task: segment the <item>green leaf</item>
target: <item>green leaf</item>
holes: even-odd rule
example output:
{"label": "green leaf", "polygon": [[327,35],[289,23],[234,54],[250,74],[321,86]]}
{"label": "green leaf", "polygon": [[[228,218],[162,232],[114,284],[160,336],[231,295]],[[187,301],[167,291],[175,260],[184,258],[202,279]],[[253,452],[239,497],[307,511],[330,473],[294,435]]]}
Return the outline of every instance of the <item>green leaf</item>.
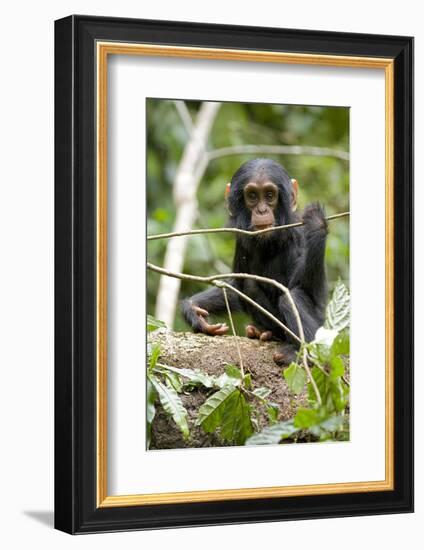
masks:
{"label": "green leaf", "polygon": [[254,431],[250,416],[250,408],[243,394],[237,389],[229,401],[226,404],[223,411],[221,430],[221,437],[226,440],[234,442],[239,445],[243,445],[247,438],[251,436]]}
{"label": "green leaf", "polygon": [[220,425],[222,418],[222,414],[225,403],[231,397],[234,392],[238,391],[236,387],[232,385],[226,385],[207,399],[199,409],[196,424],[202,426],[206,432],[212,432]]}
{"label": "green leaf", "polygon": [[295,363],[291,363],[289,367],[284,370],[283,375],[291,391],[295,394],[300,394],[304,389],[307,378],[304,369]]}
{"label": "green leaf", "polygon": [[346,393],[345,388],[349,388],[339,379],[331,383],[330,390],[331,398],[334,408],[338,412],[342,412],[345,408],[348,402],[348,390]]}
{"label": "green leaf", "polygon": [[294,418],[294,427],[301,429],[309,428],[317,424],[319,420],[319,415],[317,411],[313,409],[299,408]]}
{"label": "green leaf", "polygon": [[[325,399],[327,390],[327,377],[321,369],[317,367],[313,367],[311,370],[311,374],[317,386],[319,392],[324,403]],[[317,398],[313,387],[310,382],[308,385],[308,397],[309,401],[313,404],[317,404]]]}
{"label": "green leaf", "polygon": [[158,397],[157,393],[153,385],[149,379],[147,379],[147,385],[146,408],[147,432],[147,448],[150,448],[151,436],[151,427],[156,413],[155,402]]}
{"label": "green leaf", "polygon": [[153,370],[155,367],[160,355],[161,351],[160,346],[158,343],[154,343],[151,348],[150,352],[149,365],[149,370]]}
{"label": "green leaf", "polygon": [[338,356],[337,356],[330,360],[330,375],[329,375],[331,380],[334,380],[343,376],[345,371],[344,366],[343,360]]}
{"label": "green leaf", "polygon": [[187,419],[187,412],[183,405],[179,396],[176,392],[173,387],[165,385],[152,375],[148,377],[158,394],[161,403],[166,413],[170,415],[182,433],[184,438],[187,439],[189,435],[189,431]]}
{"label": "green leaf", "polygon": [[161,365],[161,372],[168,371],[172,372],[189,380],[195,385],[199,385],[203,386],[207,388],[212,388],[218,386],[215,378],[197,369],[194,370],[190,369],[173,367],[168,365]]}
{"label": "green leaf", "polygon": [[235,387],[240,385],[241,383],[241,378],[237,378],[229,376],[228,375],[227,373],[224,373],[215,379],[215,386],[221,388],[223,388],[227,386],[231,386]]}
{"label": "green leaf", "polygon": [[147,317],[147,331],[150,332],[155,330],[159,328],[163,328],[166,327],[165,323],[161,321],[156,319],[152,316],[148,314]]}
{"label": "green leaf", "polygon": [[312,343],[321,346],[325,346],[328,348],[330,348],[338,334],[337,330],[333,329],[329,329],[324,327],[320,327],[317,331],[314,339]]}
{"label": "green leaf", "polygon": [[348,330],[344,330],[335,338],[331,347],[331,356],[344,355],[349,355],[350,351],[350,339]]}
{"label": "green leaf", "polygon": [[275,403],[269,402],[266,405],[266,409],[269,421],[273,424],[278,421],[279,409],[279,405]]}
{"label": "green leaf", "polygon": [[341,331],[349,325],[350,321],[350,299],[349,292],[346,286],[339,280],[336,284],[333,293],[332,298],[326,309],[326,318],[324,327],[328,329],[333,329],[337,331]]}
{"label": "green leaf", "polygon": [[171,385],[175,390],[178,394],[182,392],[182,386],[183,386],[180,378],[175,372],[169,371],[165,374],[167,385]]}
{"label": "green leaf", "polygon": [[224,386],[224,387],[207,399],[203,405],[199,408],[199,415],[196,423],[202,426],[206,432],[211,433],[220,427],[220,436],[225,440],[241,444],[253,433],[253,428],[250,416],[250,409],[242,393],[233,385]]}
{"label": "green leaf", "polygon": [[251,389],[252,385],[252,378],[250,373],[248,373],[244,376],[243,381],[243,386],[247,389]]}
{"label": "green leaf", "polygon": [[272,390],[266,387],[259,387],[255,389],[254,389],[252,393],[257,397],[262,400],[264,400],[269,396],[272,391]]}
{"label": "green leaf", "polygon": [[287,421],[281,422],[265,428],[260,432],[251,436],[245,443],[245,445],[276,445],[281,441],[290,437],[300,430],[294,426],[293,420],[289,420]]}
{"label": "green leaf", "polygon": [[242,375],[240,369],[234,365],[230,364],[227,364],[225,368],[225,373],[226,373],[228,377],[242,380]]}

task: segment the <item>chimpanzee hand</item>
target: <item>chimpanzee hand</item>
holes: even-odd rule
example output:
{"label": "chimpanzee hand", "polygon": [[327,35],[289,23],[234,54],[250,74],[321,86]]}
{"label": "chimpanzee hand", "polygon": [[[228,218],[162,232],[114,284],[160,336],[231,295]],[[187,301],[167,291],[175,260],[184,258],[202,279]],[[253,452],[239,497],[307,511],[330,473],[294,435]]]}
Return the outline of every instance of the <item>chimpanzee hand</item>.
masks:
{"label": "chimpanzee hand", "polygon": [[226,323],[210,324],[204,318],[209,316],[209,312],[204,309],[194,305],[192,305],[192,310],[196,315],[193,328],[197,332],[201,332],[212,336],[221,335],[225,334],[229,329]]}
{"label": "chimpanzee hand", "polygon": [[324,209],[320,203],[316,202],[317,203],[312,203],[306,206],[303,212],[303,221],[305,225],[307,231],[312,232],[321,231],[325,234],[327,234],[327,224],[326,217]]}

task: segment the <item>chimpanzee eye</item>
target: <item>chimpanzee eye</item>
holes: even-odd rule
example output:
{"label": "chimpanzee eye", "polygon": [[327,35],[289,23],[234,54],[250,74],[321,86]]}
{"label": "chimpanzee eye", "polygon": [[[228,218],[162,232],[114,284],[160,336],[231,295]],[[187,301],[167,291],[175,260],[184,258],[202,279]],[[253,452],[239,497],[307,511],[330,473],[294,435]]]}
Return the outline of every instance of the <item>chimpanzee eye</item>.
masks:
{"label": "chimpanzee eye", "polygon": [[248,196],[248,199],[252,201],[256,200],[257,196],[255,192],[251,191],[252,192],[249,192],[247,196]]}
{"label": "chimpanzee eye", "polygon": [[269,201],[273,200],[274,196],[274,193],[271,191],[270,191],[266,193],[266,199]]}

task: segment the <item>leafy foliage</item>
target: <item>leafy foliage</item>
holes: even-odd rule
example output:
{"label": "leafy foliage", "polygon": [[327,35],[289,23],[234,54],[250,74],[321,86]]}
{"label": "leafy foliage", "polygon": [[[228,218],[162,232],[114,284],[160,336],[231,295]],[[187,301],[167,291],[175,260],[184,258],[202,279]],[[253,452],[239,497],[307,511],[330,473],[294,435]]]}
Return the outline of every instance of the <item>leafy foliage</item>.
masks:
{"label": "leafy foliage", "polygon": [[340,331],[348,327],[350,318],[350,299],[347,287],[339,280],[336,284],[333,292],[333,296],[326,309],[326,320],[324,326],[325,328]]}
{"label": "leafy foliage", "polygon": [[[160,346],[150,343],[147,379],[147,434],[150,442],[151,423],[155,415],[155,404],[158,400],[167,414],[171,417],[186,439],[190,437],[187,412],[181,400],[180,393],[200,387],[208,392],[208,396],[199,409],[195,423],[207,433],[216,432],[223,441],[239,445],[254,445],[277,444],[286,440],[294,441],[307,439],[315,441],[338,440],[347,440],[349,436],[348,410],[349,402],[349,386],[345,378],[349,352],[349,294],[343,283],[338,282],[328,306],[324,326],[317,331],[315,340],[305,345],[312,380],[308,380],[304,365],[298,362],[292,363],[281,373],[294,395],[306,393],[308,406],[300,407],[292,419],[278,423],[279,406],[269,400],[271,390],[264,386],[252,388],[251,374],[245,374],[235,365],[227,364],[224,373],[219,376],[209,375],[197,369],[177,368],[160,362]],[[263,404],[268,415],[269,425],[257,434],[255,400]]]}
{"label": "leafy foliage", "polygon": [[276,443],[303,431],[321,441],[330,440],[345,440],[349,438],[347,407],[349,403],[349,387],[345,379],[345,365],[349,351],[349,333],[346,328],[349,324],[349,294],[347,288],[339,281],[327,308],[324,326],[318,329],[314,341],[306,345],[308,358],[314,365],[311,370],[312,379],[315,383],[315,388],[311,381],[307,382],[306,374],[302,366],[297,363],[293,363],[282,372],[292,393],[298,394],[304,391],[306,385],[309,407],[301,407],[289,423],[277,423],[252,436],[245,444],[252,445],[258,445],[272,443]]}
{"label": "leafy foliage", "polygon": [[266,406],[271,420],[276,418],[278,414],[274,404],[267,401],[267,396],[271,393],[268,388],[262,387],[250,392],[252,382],[250,374],[243,375],[239,368],[231,364],[227,364],[224,373],[219,376],[211,376],[199,370],[173,367],[159,362],[161,352],[159,344],[149,344],[148,349],[147,396],[147,429],[148,447],[150,446],[151,426],[156,413],[155,402],[159,400],[165,412],[172,418],[186,440],[190,437],[186,411],[179,395],[184,391],[189,391],[196,387],[203,387],[211,392],[209,396],[199,409],[196,424],[202,427],[207,433],[218,432],[222,440],[241,445],[253,434],[254,430],[250,406],[246,398],[248,393],[254,398],[261,400]]}

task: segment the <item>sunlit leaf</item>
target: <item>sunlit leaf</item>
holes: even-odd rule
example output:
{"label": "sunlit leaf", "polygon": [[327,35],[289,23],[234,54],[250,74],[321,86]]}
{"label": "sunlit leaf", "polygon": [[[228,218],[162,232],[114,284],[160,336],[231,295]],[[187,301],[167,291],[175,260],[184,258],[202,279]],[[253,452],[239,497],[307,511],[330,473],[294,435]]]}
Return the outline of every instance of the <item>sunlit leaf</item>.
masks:
{"label": "sunlit leaf", "polygon": [[180,368],[167,365],[161,365],[161,371],[169,371],[174,373],[187,379],[194,385],[199,385],[208,388],[217,387],[217,382],[215,378],[197,369],[191,370],[193,369]]}
{"label": "sunlit leaf", "polygon": [[259,387],[255,389],[254,389],[252,393],[257,397],[260,399],[264,400],[265,398],[269,396],[272,390],[268,388],[264,387]]}
{"label": "sunlit leaf", "polygon": [[326,327],[320,327],[317,331],[314,339],[313,344],[319,345],[323,345],[330,348],[338,334],[337,330],[325,328]]}
{"label": "sunlit leaf", "polygon": [[161,351],[160,345],[158,343],[154,343],[151,347],[150,352],[149,365],[149,369],[152,370],[154,369],[156,365],[160,355]]}
{"label": "sunlit leaf", "polygon": [[157,392],[160,401],[166,413],[170,415],[182,433],[183,436],[186,440],[189,436],[189,431],[187,419],[187,412],[182,403],[181,399],[173,387],[165,385],[154,376],[149,376],[149,379]]}
{"label": "sunlit leaf", "polygon": [[319,415],[317,411],[313,409],[299,408],[294,418],[294,425],[296,428],[303,429],[309,428],[313,426],[317,423],[319,419]]}
{"label": "sunlit leaf", "polygon": [[334,289],[332,297],[326,309],[326,318],[324,328],[340,331],[347,327],[350,321],[350,299],[349,292],[346,286],[339,280]]}
{"label": "sunlit leaf", "polygon": [[296,426],[295,428],[293,420],[289,420],[272,425],[265,428],[260,432],[253,435],[246,441],[245,445],[276,445],[281,441],[290,437],[300,430]]}
{"label": "sunlit leaf", "polygon": [[147,331],[150,332],[155,330],[159,328],[162,328],[166,326],[164,322],[161,321],[156,319],[152,316],[148,314],[147,317]]}
{"label": "sunlit leaf", "polygon": [[303,390],[305,386],[307,379],[304,369],[295,363],[291,363],[283,372],[283,375],[291,391],[295,394],[300,394]]}

